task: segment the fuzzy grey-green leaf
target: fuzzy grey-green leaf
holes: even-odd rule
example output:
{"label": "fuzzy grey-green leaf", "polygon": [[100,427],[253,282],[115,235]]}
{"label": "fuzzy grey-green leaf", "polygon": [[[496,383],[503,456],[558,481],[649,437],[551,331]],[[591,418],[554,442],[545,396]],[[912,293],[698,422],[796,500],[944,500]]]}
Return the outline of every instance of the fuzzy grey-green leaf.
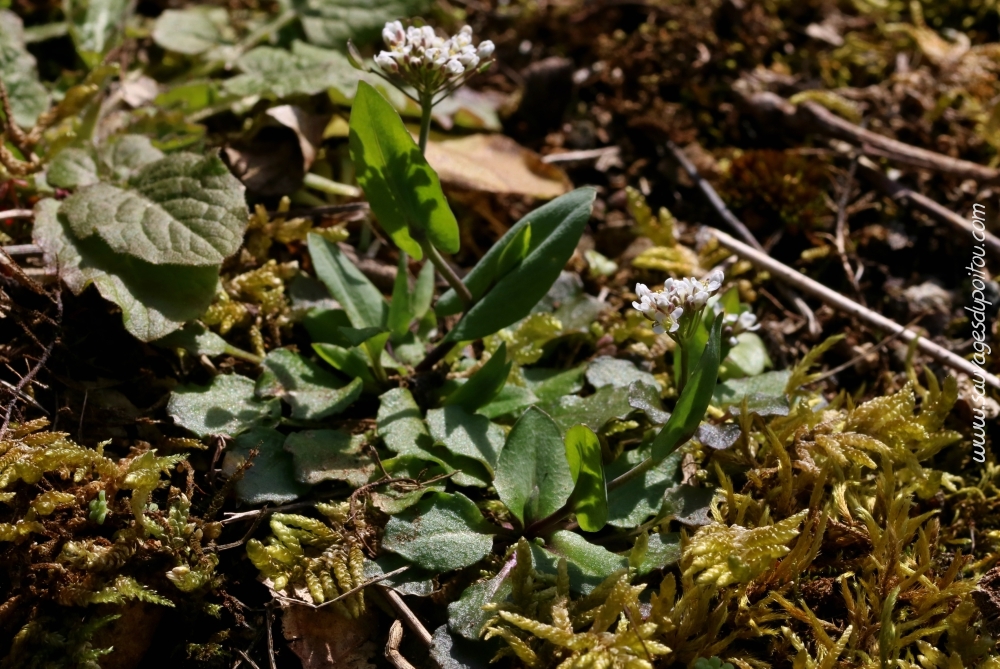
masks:
{"label": "fuzzy grey-green leaf", "polygon": [[385,529],[383,548],[401,555],[418,566],[437,572],[449,571],[472,565],[487,556],[492,548],[493,534],[497,529],[487,522],[473,502],[461,494],[434,493],[427,496],[418,504],[391,518]]}
{"label": "fuzzy grey-green leaf", "polygon": [[209,386],[181,386],[172,392],[166,410],[176,423],[200,437],[215,435],[235,436],[253,427],[274,425],[280,417],[280,406],[277,400],[258,400],[254,394],[254,382],[250,379],[236,374],[216,376]]}
{"label": "fuzzy grey-green leaf", "polygon": [[60,210],[74,235],[81,240],[96,234],[115,251],[151,263],[202,266],[217,265],[238,250],[248,222],[248,212],[243,196],[244,188],[217,156],[202,157],[192,154],[174,154],[142,167],[133,177],[128,188],[100,182],[84,188],[65,200]]}

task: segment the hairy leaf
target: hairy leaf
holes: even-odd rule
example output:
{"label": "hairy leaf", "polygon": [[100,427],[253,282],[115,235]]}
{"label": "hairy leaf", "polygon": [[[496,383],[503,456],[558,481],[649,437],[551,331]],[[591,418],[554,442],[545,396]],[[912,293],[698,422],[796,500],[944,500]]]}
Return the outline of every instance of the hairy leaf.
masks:
{"label": "hairy leaf", "polygon": [[501,343],[490,359],[466,382],[444,400],[444,404],[461,406],[471,413],[488,404],[499,394],[507,380],[513,363],[506,361],[506,343]]}
{"label": "hairy leaf", "polygon": [[23,24],[21,18],[7,9],[0,9],[0,77],[6,87],[15,122],[20,126],[26,128],[33,126],[38,116],[49,107],[49,96],[47,90],[39,81],[35,57],[28,52],[25,46]]}
{"label": "hairy leaf", "polygon": [[271,428],[254,428],[239,435],[227,450],[222,464],[223,472],[230,477],[248,457],[252,448],[259,451],[252,465],[235,485],[236,496],[244,503],[258,505],[267,502],[278,504],[291,502],[308,492],[309,486],[297,481],[293,472],[292,456],[283,450],[285,435]]}
{"label": "hairy leaf", "polygon": [[[476,302],[448,337],[453,341],[476,339],[493,333],[525,317],[547,292],[573,253],[589,217],[595,194],[593,188],[581,188],[560,197],[531,212],[511,228],[483,257],[463,280]],[[519,249],[524,239],[522,229],[530,225],[531,231],[526,256],[505,275],[500,275],[500,263],[508,246],[512,244]],[[463,307],[455,292],[449,290],[437,303],[436,312],[441,316],[458,313]]]}
{"label": "hairy leaf", "polygon": [[362,380],[356,377],[346,386],[337,378],[314,363],[287,349],[275,349],[268,354],[263,364],[275,377],[277,385],[276,394],[282,397],[292,408],[292,417],[305,420],[319,420],[341,412],[357,399],[361,392]]}
{"label": "hairy leaf", "polygon": [[277,400],[259,400],[254,394],[254,381],[245,377],[233,374],[216,376],[208,386],[181,386],[172,392],[166,410],[176,423],[200,437],[215,435],[235,436],[253,427],[274,425],[280,417],[280,406]]}
{"label": "hairy leaf", "polygon": [[574,482],[560,430],[554,421],[537,407],[529,407],[518,420],[509,434],[499,457],[494,484],[498,495],[516,519],[524,526],[552,514],[564,505],[573,491]]}
{"label": "hairy leaf", "polygon": [[311,233],[308,237],[309,250],[317,275],[346,312],[351,324],[356,328],[384,328],[388,314],[388,305],[381,293],[336,246],[317,234]]}
{"label": "hairy leaf", "polygon": [[455,405],[428,411],[426,419],[431,435],[450,452],[482,463],[491,476],[494,472],[505,438],[503,429],[482,415],[470,413],[460,406]]}
{"label": "hairy leaf", "polygon": [[291,51],[268,46],[258,46],[240,57],[236,64],[241,73],[223,82],[223,91],[234,96],[257,96],[278,99],[299,95],[314,95],[332,88],[352,85],[357,76],[344,55],[336,51],[318,48],[297,41],[292,44]]}
{"label": "hairy leaf", "polygon": [[368,0],[362,4],[355,0],[284,0],[299,13],[303,28],[310,42],[323,46],[338,48],[343,47],[349,38],[362,43],[376,38],[386,22],[404,17],[418,16],[430,6],[429,0]]}
{"label": "hairy leaf", "polygon": [[584,425],[577,425],[567,431],[565,439],[565,451],[574,485],[571,501],[573,512],[581,529],[587,532],[596,532],[603,528],[608,519],[608,494],[604,475],[601,444],[596,434]]}
{"label": "hairy leaf", "polygon": [[227,42],[223,35],[229,21],[228,13],[223,7],[195,6],[179,10],[169,9],[162,12],[155,22],[152,34],[153,40],[162,48],[179,53],[192,56],[205,53]]}
{"label": "hairy leaf", "polygon": [[81,240],[97,235],[115,251],[149,263],[202,266],[217,265],[238,250],[247,224],[248,211],[243,196],[244,188],[217,156],[201,157],[192,154],[174,154],[143,167],[133,176],[128,189],[101,182],[84,188],[65,200],[60,209],[74,235]]}
{"label": "hairy leaf", "polygon": [[356,488],[367,483],[376,470],[376,465],[368,455],[362,452],[365,440],[363,435],[352,435],[342,430],[305,430],[291,433],[284,442],[284,450],[292,455],[294,462],[294,474],[297,481],[308,484],[315,484],[329,480],[344,481]]}
{"label": "hairy leaf", "polygon": [[489,554],[496,528],[486,521],[474,503],[462,494],[434,493],[425,497],[419,504],[391,518],[385,529],[383,548],[399,554],[421,567],[436,572],[450,571],[474,564]]}

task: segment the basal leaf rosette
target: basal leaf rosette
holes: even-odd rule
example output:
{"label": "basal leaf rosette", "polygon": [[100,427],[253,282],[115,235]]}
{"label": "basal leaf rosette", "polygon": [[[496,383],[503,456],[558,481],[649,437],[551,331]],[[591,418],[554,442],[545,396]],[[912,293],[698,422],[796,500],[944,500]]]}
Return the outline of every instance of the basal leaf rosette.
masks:
{"label": "basal leaf rosette", "polygon": [[217,156],[203,157],[183,152],[160,158],[150,151],[146,163],[130,166],[129,177],[123,182],[101,181],[84,186],[61,203],[48,198],[37,204],[34,237],[69,288],[77,295],[93,282],[103,296],[122,308],[124,326],[131,334],[144,341],[154,341],[180,328],[187,321],[198,317],[210,304],[215,294],[221,262],[239,249],[248,220],[243,187]]}

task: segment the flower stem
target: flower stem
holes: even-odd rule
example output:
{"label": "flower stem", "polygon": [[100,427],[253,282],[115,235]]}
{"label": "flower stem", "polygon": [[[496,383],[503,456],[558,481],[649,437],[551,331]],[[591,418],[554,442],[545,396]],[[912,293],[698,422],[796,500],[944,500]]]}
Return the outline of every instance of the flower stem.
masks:
{"label": "flower stem", "polygon": [[354,186],[340,183],[314,173],[307,173],[303,179],[303,185],[328,194],[347,197],[359,197],[362,193],[360,189]]}
{"label": "flower stem", "polygon": [[422,154],[426,154],[426,148],[428,140],[431,118],[431,114],[433,106],[433,100],[431,96],[425,95],[421,95],[421,120],[419,140],[419,147]]}
{"label": "flower stem", "polygon": [[473,303],[473,298],[469,290],[447,262],[443,258],[435,247],[425,237],[420,243],[424,252],[435,267],[455,291],[463,303],[465,310],[471,307]]}

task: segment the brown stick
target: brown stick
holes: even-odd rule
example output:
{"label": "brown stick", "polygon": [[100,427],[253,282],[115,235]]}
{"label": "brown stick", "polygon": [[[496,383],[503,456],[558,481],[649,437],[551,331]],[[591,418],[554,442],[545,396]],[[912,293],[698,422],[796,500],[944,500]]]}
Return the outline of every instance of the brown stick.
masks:
{"label": "brown stick", "polygon": [[423,625],[413,612],[406,604],[400,595],[392,589],[381,584],[376,584],[375,587],[388,601],[407,625],[418,637],[424,645],[430,647],[433,640],[432,636]]}
{"label": "brown stick", "polygon": [[[933,200],[900,184],[889,177],[870,160],[863,157],[857,162],[863,175],[887,195],[905,205],[909,205],[925,214],[943,222],[962,232],[968,239],[972,240],[974,231],[970,222]],[[985,238],[983,244],[995,255],[1000,257],[1000,238],[987,231],[980,232]]]}
{"label": "brown stick", "polygon": [[843,119],[819,104],[812,101],[804,101],[797,106],[796,113],[807,124],[830,136],[838,138],[860,147],[866,154],[887,158],[893,161],[916,167],[976,180],[981,183],[992,183],[1000,181],[1000,170],[913,146],[878,134]]}
{"label": "brown stick", "polygon": [[885,333],[896,334],[907,343],[917,339],[917,345],[922,351],[942,364],[961,371],[971,377],[980,376],[989,384],[995,388],[1000,389],[1000,379],[967,360],[931,341],[924,338],[889,319],[845,297],[797,271],[718,230],[710,229],[721,245],[760,268],[769,271],[773,277],[788,283],[805,292]]}
{"label": "brown stick", "polygon": [[387,643],[385,649],[385,657],[398,669],[415,669],[398,650],[401,643],[403,635],[403,629],[401,621],[397,618],[393,623],[390,629]]}

